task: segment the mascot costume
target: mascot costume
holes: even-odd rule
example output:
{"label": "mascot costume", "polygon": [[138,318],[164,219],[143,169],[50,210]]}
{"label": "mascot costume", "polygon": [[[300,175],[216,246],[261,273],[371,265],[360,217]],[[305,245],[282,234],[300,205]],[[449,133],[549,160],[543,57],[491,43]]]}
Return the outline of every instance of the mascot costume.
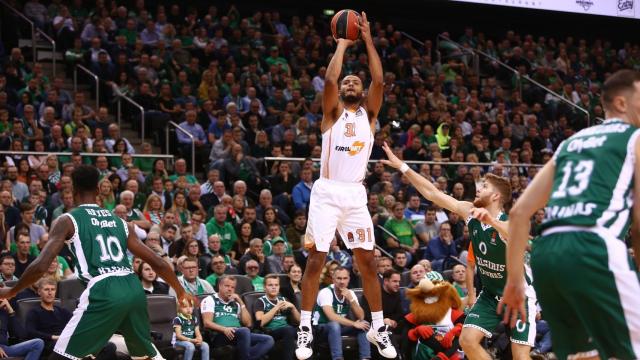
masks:
{"label": "mascot costume", "polygon": [[465,357],[459,349],[459,338],[464,321],[465,315],[462,308],[461,300],[456,290],[450,283],[446,282],[438,272],[432,271],[414,288],[407,290],[407,295],[411,302],[410,308],[411,312],[404,318],[414,327],[408,331],[409,340],[417,343],[413,356],[413,360],[461,360]]}

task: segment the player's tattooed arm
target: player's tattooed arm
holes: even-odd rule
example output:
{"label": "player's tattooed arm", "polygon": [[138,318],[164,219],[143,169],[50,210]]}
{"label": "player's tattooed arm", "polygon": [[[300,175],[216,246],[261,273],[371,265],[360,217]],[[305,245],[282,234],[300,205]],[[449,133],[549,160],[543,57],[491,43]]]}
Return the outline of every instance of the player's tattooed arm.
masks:
{"label": "player's tattooed arm", "polygon": [[54,259],[62,249],[65,244],[65,241],[73,236],[74,231],[74,227],[68,216],[62,216],[54,222],[49,233],[49,239],[39,256],[29,265],[13,288],[2,288],[0,292],[0,298],[9,298],[13,297],[23,290],[39,280],[46,271]]}

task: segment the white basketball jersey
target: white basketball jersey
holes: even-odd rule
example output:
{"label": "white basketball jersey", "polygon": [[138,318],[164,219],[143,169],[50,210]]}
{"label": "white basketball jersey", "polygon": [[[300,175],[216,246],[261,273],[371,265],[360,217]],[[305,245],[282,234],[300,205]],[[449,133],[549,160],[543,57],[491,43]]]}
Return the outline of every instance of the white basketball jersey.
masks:
{"label": "white basketball jersey", "polygon": [[367,113],[363,107],[359,107],[354,113],[345,109],[333,126],[322,134],[321,176],[327,179],[344,182],[362,183],[366,175],[366,169],[373,143],[373,135]]}

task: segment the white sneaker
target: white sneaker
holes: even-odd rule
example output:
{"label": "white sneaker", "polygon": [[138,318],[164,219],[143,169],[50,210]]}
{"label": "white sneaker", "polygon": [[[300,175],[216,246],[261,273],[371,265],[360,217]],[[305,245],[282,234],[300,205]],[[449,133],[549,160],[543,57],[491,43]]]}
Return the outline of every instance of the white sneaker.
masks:
{"label": "white sneaker", "polygon": [[297,344],[295,352],[297,359],[301,360],[305,360],[311,357],[313,353],[312,346],[313,337],[312,332],[310,328],[305,326],[298,327],[297,336]]}
{"label": "white sneaker", "polygon": [[397,358],[397,353],[391,341],[390,337],[390,333],[386,325],[376,330],[372,328],[369,329],[366,336],[368,341],[377,347],[380,355],[386,358]]}

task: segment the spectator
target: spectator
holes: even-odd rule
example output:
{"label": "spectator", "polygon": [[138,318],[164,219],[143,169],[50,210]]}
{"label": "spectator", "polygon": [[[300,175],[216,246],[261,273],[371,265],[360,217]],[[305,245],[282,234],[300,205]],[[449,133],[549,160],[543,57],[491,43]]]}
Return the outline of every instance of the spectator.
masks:
{"label": "spectator", "polygon": [[292,250],[297,250],[301,248],[306,229],[306,214],[304,210],[297,210],[294,216],[293,222],[287,226],[286,231],[286,237],[288,241],[292,246]]}
{"label": "spectator", "polygon": [[219,279],[219,293],[207,296],[201,303],[201,311],[204,327],[214,332],[211,346],[216,347],[230,344],[235,346],[235,358],[242,359],[258,360],[270,351],[274,344],[273,338],[268,335],[254,333],[250,332],[251,322],[251,316],[240,296],[235,293],[236,283],[235,278],[224,276]]}
{"label": "spectator", "polygon": [[466,300],[468,292],[467,288],[466,275],[466,269],[465,265],[457,264],[452,269],[453,272],[452,275],[453,284],[464,304],[466,304]]}
{"label": "spectator", "polygon": [[27,185],[23,182],[18,180],[18,168],[15,166],[11,166],[7,168],[7,179],[11,180],[12,188],[12,193],[14,198],[19,202],[26,198],[29,194]]}
{"label": "spectator", "polygon": [[265,295],[259,298],[255,306],[255,317],[261,327],[266,333],[272,337],[275,342],[281,341],[284,350],[279,356],[286,360],[294,360],[294,352],[289,350],[295,348],[296,327],[289,324],[291,323],[298,324],[300,317],[300,313],[293,304],[280,294],[280,278],[274,274],[270,274],[265,277],[264,281]]}
{"label": "spectator", "polygon": [[290,218],[283,209],[279,206],[273,203],[273,197],[271,191],[268,189],[263,189],[260,193],[259,200],[259,204],[256,208],[257,216],[263,219],[263,212],[269,208],[273,208],[275,211],[278,219],[281,224],[286,225],[290,223]]}
{"label": "spectator", "polygon": [[313,185],[313,174],[311,169],[302,169],[300,174],[300,182],[296,184],[292,191],[292,199],[296,210],[302,210],[306,211],[310,203],[310,199],[311,189]]}
{"label": "spectator", "polygon": [[333,261],[337,262],[340,266],[344,267],[350,270],[353,265],[353,261],[351,255],[346,251],[341,249],[340,244],[338,243],[336,238],[334,238],[331,244],[330,250],[327,256],[327,261]]}
{"label": "spectator", "polygon": [[19,279],[15,275],[16,263],[15,259],[12,255],[8,255],[3,255],[0,259],[0,275],[1,279],[0,279],[2,283],[9,281],[15,281]]}
{"label": "spectator", "polygon": [[209,347],[208,343],[204,341],[201,334],[198,320],[198,316],[193,316],[193,303],[178,303],[178,313],[176,317],[173,321],[173,326],[174,332],[172,340],[172,344],[174,347],[178,346],[184,348],[185,351],[183,357],[184,360],[192,360],[197,346],[200,349],[201,359],[209,359]]}
{"label": "spectator", "polygon": [[[209,283],[198,276],[198,261],[194,258],[186,258],[182,263],[181,270],[183,274],[178,279],[186,291],[194,296],[214,293],[214,289]],[[174,289],[170,289],[169,294],[175,297],[175,293]]]}
{"label": "spectator", "polygon": [[426,272],[427,272],[424,266],[420,264],[416,264],[411,268],[410,273],[410,282],[408,285],[409,288],[413,288],[417,286],[421,280],[425,277]]}
{"label": "spectator", "polygon": [[214,209],[214,217],[207,222],[206,226],[208,237],[216,233],[220,236],[223,253],[229,253],[233,247],[234,244],[237,240],[237,235],[231,223],[227,222],[227,210],[225,206],[219,203]]}
{"label": "spectator", "polygon": [[[285,253],[287,246],[285,240],[280,237],[276,237],[269,241],[266,241],[263,247],[263,251],[266,256],[267,254],[266,263],[266,273],[273,273],[277,274],[284,273],[284,261]],[[270,248],[267,252],[264,248],[268,244],[270,244]]]}
{"label": "spectator", "polygon": [[17,330],[21,325],[17,323],[18,319],[15,315],[15,311],[7,299],[1,299],[0,304],[0,356],[5,357],[24,357],[25,360],[39,360],[44,348],[44,341],[41,339],[33,339],[12,345],[9,345],[9,337],[16,337],[19,333]]}
{"label": "spectator", "polygon": [[387,220],[384,226],[389,232],[395,236],[395,238],[385,232],[385,237],[387,242],[387,246],[392,249],[402,249],[408,251],[408,262],[411,263],[413,256],[418,248],[419,244],[414,229],[409,221],[404,218],[404,204],[397,202],[393,207],[393,217]]}
{"label": "spectator", "polygon": [[14,272],[15,276],[19,278],[23,273],[26,268],[34,261],[36,257],[30,254],[31,241],[28,234],[21,234],[17,236],[16,245],[17,243],[17,251],[13,254],[15,262],[16,267]]}
{"label": "spectator", "polygon": [[[333,271],[332,278],[333,283],[319,292],[316,304],[317,304],[313,320],[315,325],[322,336],[327,338],[328,341],[332,359],[339,359],[343,358],[342,347],[342,335],[356,335],[358,342],[359,359],[370,359],[370,345],[366,337],[366,332],[369,328],[369,323],[364,320],[364,312],[354,292],[347,287],[350,279],[349,270],[339,266]],[[356,321],[351,320],[346,316],[350,311],[355,315]]]}
{"label": "spectator", "polygon": [[224,275],[227,269],[224,258],[220,255],[214,255],[211,260],[210,265],[212,272],[205,280],[215,289],[219,288],[218,287],[218,279]]}
{"label": "spectator", "polygon": [[[401,274],[397,271],[393,269],[389,269],[383,275],[382,300],[384,317],[384,322],[394,334],[401,334],[401,321],[406,314],[402,308],[402,296],[400,288]],[[371,313],[368,302],[364,298],[362,307],[367,321],[371,322]],[[396,348],[399,345],[395,344]]]}
{"label": "spectator", "polygon": [[73,315],[66,309],[54,304],[57,287],[57,282],[50,278],[44,278],[38,281],[37,287],[40,300],[40,306],[33,308],[27,313],[26,320],[26,329],[28,337],[41,339],[44,343],[44,349],[43,353],[47,355],[51,353],[61,333]]}
{"label": "spectator", "polygon": [[408,262],[407,255],[405,251],[403,250],[396,250],[393,254],[393,269],[401,273],[408,270],[407,268]]}
{"label": "spectator", "polygon": [[[146,294],[169,294],[169,287],[166,283],[159,281],[157,274],[149,264],[145,262],[141,262],[138,267],[137,274],[141,282],[143,289]],[[149,236],[146,241],[149,242]]]}
{"label": "spectator", "polygon": [[[181,122],[180,126],[190,134],[193,136],[193,142],[195,143],[195,147],[197,164],[201,163],[210,150],[207,147],[207,137],[203,129],[200,124],[196,123],[197,118],[197,114],[195,110],[190,110],[185,113],[185,121]],[[186,134],[180,131],[176,131],[176,136],[182,152],[185,157],[190,157],[192,146],[192,139]]]}
{"label": "spectator", "polygon": [[424,222],[418,222],[415,226],[415,231],[422,244],[425,245],[433,238],[437,236],[438,234],[439,225],[436,220],[436,210],[433,206],[426,209]]}
{"label": "spectator", "polygon": [[431,240],[427,246],[423,257],[432,262],[433,268],[438,271],[444,270],[442,267],[445,259],[451,256],[457,257],[457,251],[452,237],[450,223],[445,222],[440,225],[439,236]]}
{"label": "spectator", "polygon": [[250,241],[250,246],[247,252],[242,255],[239,261],[238,268],[241,274],[246,274],[246,263],[251,260],[253,260],[257,262],[259,266],[259,270],[258,274],[265,274],[266,266],[265,262],[266,258],[263,252],[263,244],[262,240],[258,238],[255,238]]}
{"label": "spectator", "polygon": [[253,260],[249,260],[245,262],[245,272],[246,276],[250,279],[254,289],[254,291],[264,291],[264,278],[258,275],[259,271],[260,271],[260,267],[257,261]]}

